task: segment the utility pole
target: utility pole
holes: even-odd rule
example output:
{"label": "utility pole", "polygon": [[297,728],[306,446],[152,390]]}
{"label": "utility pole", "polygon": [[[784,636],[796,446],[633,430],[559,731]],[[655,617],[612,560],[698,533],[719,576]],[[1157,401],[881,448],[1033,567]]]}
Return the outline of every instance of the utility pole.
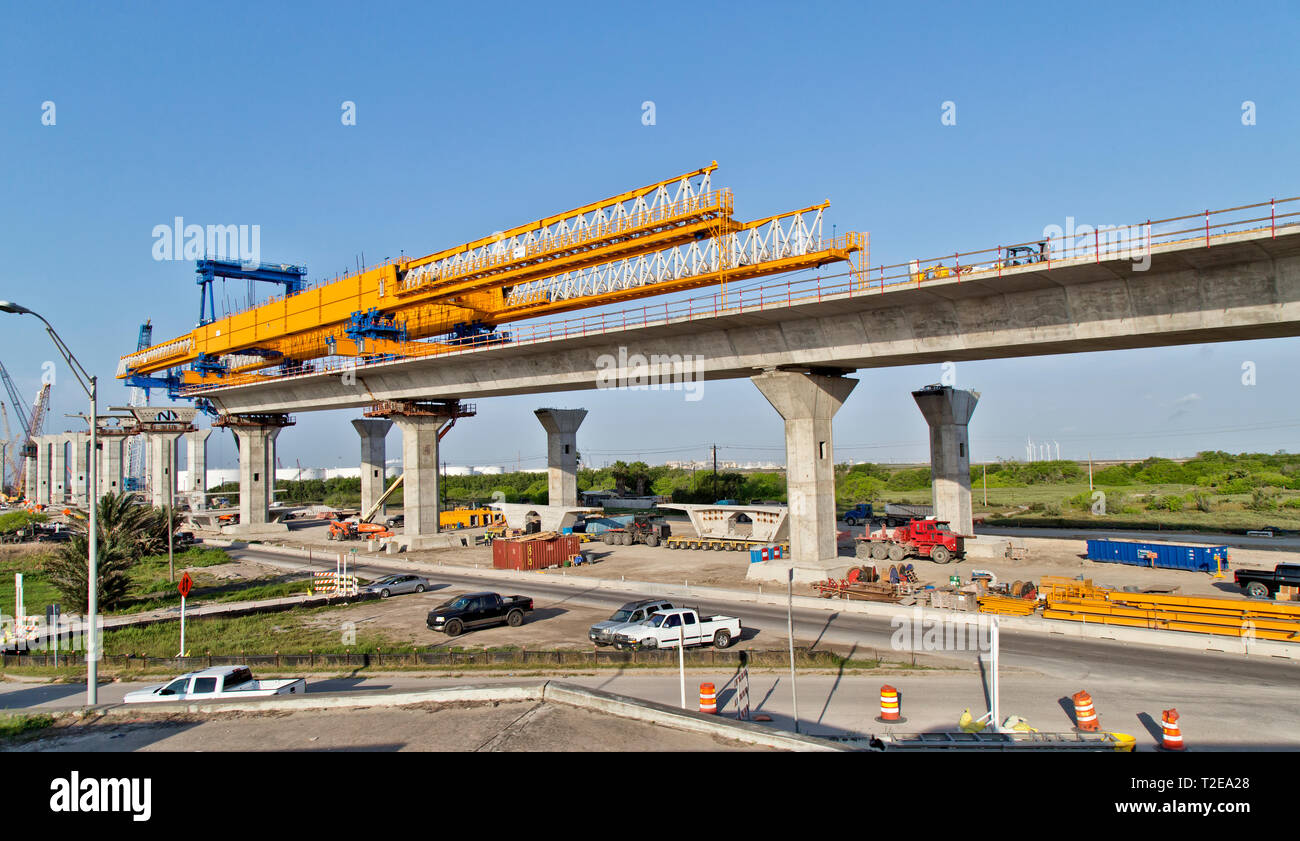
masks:
{"label": "utility pole", "polygon": [[790,663],[794,725],[795,733],[799,734],[799,722],[795,659],[793,632],[792,588],[793,584],[793,565],[788,571],[787,613]]}
{"label": "utility pole", "polygon": [[1094,488],[1093,487],[1093,467],[1091,453],[1088,454],[1089,468],[1089,491],[1092,492]]}
{"label": "utility pole", "polygon": [[717,447],[715,443],[712,447],[713,469],[712,485],[714,500],[717,501]]}
{"label": "utility pole", "polygon": [[988,505],[987,498],[987,465],[982,463],[983,502],[986,507]]}

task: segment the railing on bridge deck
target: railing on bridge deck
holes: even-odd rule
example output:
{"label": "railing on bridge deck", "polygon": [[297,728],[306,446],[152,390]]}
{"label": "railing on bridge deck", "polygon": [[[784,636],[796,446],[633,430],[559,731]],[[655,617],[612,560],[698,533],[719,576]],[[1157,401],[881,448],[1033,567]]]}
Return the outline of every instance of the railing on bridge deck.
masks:
{"label": "railing on bridge deck", "polygon": [[250,373],[225,377],[220,383],[188,386],[181,393],[191,397],[210,390],[252,383],[273,382],[320,373],[342,373],[413,358],[478,352],[486,349],[552,341],[685,321],[802,305],[832,297],[878,294],[934,283],[1000,277],[1006,270],[1032,268],[1045,272],[1083,258],[1143,260],[1154,246],[1203,242],[1208,249],[1218,240],[1241,233],[1269,231],[1274,238],[1280,228],[1300,226],[1300,196],[1119,226],[1088,226],[1025,242],[836,273],[747,286],[723,286],[713,294],[607,312],[511,326],[511,341],[507,344],[490,334],[453,346],[411,342],[408,357],[385,357],[368,363],[339,356],[316,359],[299,371],[273,376]]}

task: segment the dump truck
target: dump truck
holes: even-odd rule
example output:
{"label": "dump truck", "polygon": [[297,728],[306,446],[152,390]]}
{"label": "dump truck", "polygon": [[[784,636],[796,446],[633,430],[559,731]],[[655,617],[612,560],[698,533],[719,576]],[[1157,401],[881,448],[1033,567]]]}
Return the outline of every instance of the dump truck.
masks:
{"label": "dump truck", "polygon": [[963,536],[953,533],[948,522],[930,519],[913,519],[909,522],[891,531],[887,528],[856,539],[856,554],[859,559],[889,560],[896,563],[908,557],[928,558],[938,564],[948,564],[952,559],[963,560],[965,555]]}

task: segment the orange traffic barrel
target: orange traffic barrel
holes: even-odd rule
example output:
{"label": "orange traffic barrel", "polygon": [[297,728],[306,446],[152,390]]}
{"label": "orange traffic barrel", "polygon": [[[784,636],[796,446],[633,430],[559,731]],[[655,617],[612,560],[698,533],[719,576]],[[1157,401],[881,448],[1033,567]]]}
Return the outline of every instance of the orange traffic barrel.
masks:
{"label": "orange traffic barrel", "polygon": [[1091,696],[1085,691],[1080,691],[1072,696],[1075,710],[1076,729],[1080,731],[1093,732],[1099,730],[1099,722]]}
{"label": "orange traffic barrel", "polygon": [[1185,747],[1180,728],[1178,724],[1179,716],[1176,709],[1163,710],[1161,726],[1163,735],[1161,749],[1171,751],[1184,751]]}
{"label": "orange traffic barrel", "polygon": [[881,723],[901,723],[907,720],[901,717],[901,706],[900,695],[897,689],[889,685],[883,685],[880,691],[880,716],[874,720]]}
{"label": "orange traffic barrel", "polygon": [[715,686],[711,683],[702,683],[700,686],[700,705],[699,710],[701,713],[716,714],[717,710]]}

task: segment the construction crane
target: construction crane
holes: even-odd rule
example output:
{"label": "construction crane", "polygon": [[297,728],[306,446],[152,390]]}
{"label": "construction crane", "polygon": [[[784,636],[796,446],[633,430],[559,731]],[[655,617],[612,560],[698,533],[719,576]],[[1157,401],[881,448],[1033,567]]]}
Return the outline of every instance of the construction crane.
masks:
{"label": "construction crane", "polygon": [[6,496],[5,489],[9,487],[18,487],[7,484],[5,480],[6,475],[13,476],[16,483],[19,471],[18,461],[14,454],[16,448],[12,439],[6,404],[0,400],[0,419],[3,423],[4,436],[0,441],[0,497]]}
{"label": "construction crane", "polygon": [[[123,491],[144,491],[146,481],[145,444],[143,436],[135,435],[127,438],[127,470],[123,482]],[[149,405],[151,387],[147,384],[133,384],[130,391],[129,406],[134,407],[143,407]],[[137,344],[137,351],[145,349],[152,344],[152,320],[148,319],[140,326]]]}
{"label": "construction crane", "polygon": [[[202,323],[189,333],[122,356],[116,376],[131,382],[176,370],[183,386],[210,386],[301,372],[314,360],[337,355],[361,359],[418,357],[454,350],[470,343],[508,342],[511,337],[498,326],[539,316],[717,285],[852,260],[867,250],[865,232],[822,238],[822,216],[829,202],[748,222],[733,219],[733,193],[710,183],[715,164],[421,257],[405,257],[308,288],[299,266],[262,266],[244,276],[283,285],[285,293],[251,308]],[[200,261],[201,321],[210,316],[211,280],[230,266],[211,266],[209,276]]]}
{"label": "construction crane", "polygon": [[0,365],[0,378],[4,384],[19,424],[18,436],[10,437],[7,411],[5,416],[6,440],[10,441],[9,452],[14,480],[14,488],[17,493],[22,493],[25,485],[27,459],[35,452],[34,437],[42,433],[44,415],[47,407],[50,385],[44,384],[33,402],[33,410],[30,418],[24,410],[22,401],[18,394],[15,384],[1,362]]}

